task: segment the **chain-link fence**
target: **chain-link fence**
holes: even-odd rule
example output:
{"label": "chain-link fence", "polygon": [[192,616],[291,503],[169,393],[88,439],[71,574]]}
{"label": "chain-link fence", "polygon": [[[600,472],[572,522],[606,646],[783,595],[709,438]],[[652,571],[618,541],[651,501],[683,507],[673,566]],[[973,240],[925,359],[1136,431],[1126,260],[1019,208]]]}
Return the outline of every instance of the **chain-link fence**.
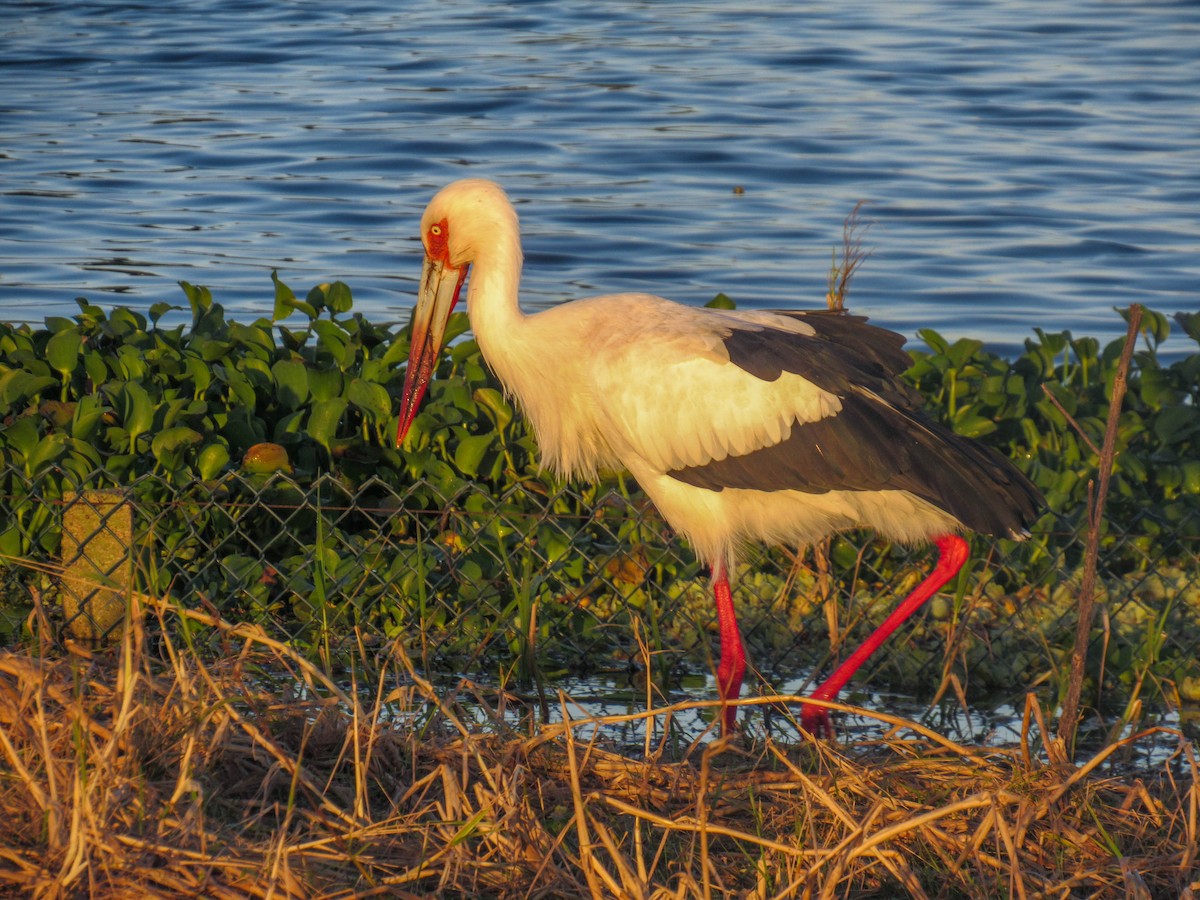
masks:
{"label": "chain-link fence", "polygon": [[[69,636],[92,639],[118,628],[130,590],[217,613],[229,621],[252,621],[330,660],[343,648],[399,641],[428,673],[468,673],[496,684],[652,670],[655,684],[667,687],[710,672],[719,650],[707,574],[636,489],[618,480],[585,487],[519,482],[498,495],[470,492],[444,496],[426,480],[401,490],[378,478],[230,473],[215,480],[178,483],[150,473],[117,490],[107,472],[31,479],[14,467],[3,473],[0,592],[8,610],[48,609]],[[926,699],[950,686],[959,695],[1018,703],[1026,688],[1061,684],[1074,637],[1084,537],[1046,516],[1027,543],[975,539],[973,564],[864,667],[859,679]],[[930,552],[888,546],[866,534],[848,534],[816,549],[749,549],[734,592],[751,664],[769,685],[800,684],[852,649],[931,565]],[[1091,650],[1095,697],[1116,703],[1136,696],[1161,707],[1195,694],[1200,684],[1200,572],[1194,544],[1144,535],[1137,522],[1109,523],[1100,556],[1101,605]]]}

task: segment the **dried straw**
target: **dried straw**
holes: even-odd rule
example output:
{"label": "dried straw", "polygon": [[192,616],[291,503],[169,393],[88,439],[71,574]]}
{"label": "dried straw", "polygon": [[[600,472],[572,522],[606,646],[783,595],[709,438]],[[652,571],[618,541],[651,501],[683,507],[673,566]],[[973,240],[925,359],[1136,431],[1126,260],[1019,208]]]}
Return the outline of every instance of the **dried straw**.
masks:
{"label": "dried straw", "polygon": [[[19,651],[0,654],[0,895],[41,897],[668,897],[1017,896],[1179,896],[1197,890],[1197,798],[1195,747],[1178,733],[1145,732],[1111,745],[1079,765],[1050,761],[1030,726],[1016,748],[965,747],[899,719],[886,740],[848,746],[731,740],[695,743],[674,760],[607,747],[596,728],[628,717],[573,719],[563,698],[563,721],[524,735],[498,721],[481,726],[459,698],[471,689],[439,690],[419,675],[399,648],[357,660],[356,670],[375,672],[367,691],[346,690],[286,645],[253,628],[136,595],[120,647],[104,652]],[[1176,748],[1155,770],[1119,775],[1115,762],[1129,747],[1150,740]],[[174,637],[184,619],[225,648],[216,660]],[[668,717],[681,708],[665,706],[641,717]],[[287,672],[291,690],[267,687]]]}

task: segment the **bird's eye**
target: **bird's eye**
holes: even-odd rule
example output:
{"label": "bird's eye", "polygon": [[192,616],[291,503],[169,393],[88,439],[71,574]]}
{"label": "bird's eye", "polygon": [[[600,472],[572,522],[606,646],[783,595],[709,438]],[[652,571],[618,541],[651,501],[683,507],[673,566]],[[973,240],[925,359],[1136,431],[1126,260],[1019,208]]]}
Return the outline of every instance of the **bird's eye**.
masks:
{"label": "bird's eye", "polygon": [[427,253],[434,258],[445,259],[448,255],[447,243],[448,239],[448,228],[445,219],[429,226],[424,239]]}

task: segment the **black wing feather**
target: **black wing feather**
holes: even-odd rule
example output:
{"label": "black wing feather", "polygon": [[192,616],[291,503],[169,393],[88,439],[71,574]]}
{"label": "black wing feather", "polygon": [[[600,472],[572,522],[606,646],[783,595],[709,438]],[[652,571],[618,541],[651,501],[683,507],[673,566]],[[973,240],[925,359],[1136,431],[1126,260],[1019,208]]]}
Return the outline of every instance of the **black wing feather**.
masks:
{"label": "black wing feather", "polygon": [[864,387],[885,398],[890,404],[917,409],[922,402],[918,394],[897,377],[911,366],[912,360],[903,348],[906,339],[900,334],[868,324],[867,318],[828,310],[784,311],[777,314],[801,320],[816,332],[811,336],[780,329],[735,329],[723,340],[731,362],[753,375],[767,381],[777,380],[784,371],[801,375],[823,389],[840,396],[856,386]]}
{"label": "black wing feather", "polygon": [[901,335],[866,324],[865,318],[821,311],[788,313],[812,325],[817,333],[811,337],[777,329],[736,330],[724,341],[733,362],[753,375],[773,382],[784,371],[799,374],[842,399],[842,411],[821,421],[792,425],[791,435],[779,444],[702,465],[673,470],[668,474],[682,482],[715,491],[734,488],[764,491],[793,490],[805,492],[905,490],[950,513],[971,530],[994,535],[1021,535],[1037,516],[1042,499],[1036,488],[1011,462],[989,448],[929,420],[920,410],[921,397],[897,377],[910,363]]}

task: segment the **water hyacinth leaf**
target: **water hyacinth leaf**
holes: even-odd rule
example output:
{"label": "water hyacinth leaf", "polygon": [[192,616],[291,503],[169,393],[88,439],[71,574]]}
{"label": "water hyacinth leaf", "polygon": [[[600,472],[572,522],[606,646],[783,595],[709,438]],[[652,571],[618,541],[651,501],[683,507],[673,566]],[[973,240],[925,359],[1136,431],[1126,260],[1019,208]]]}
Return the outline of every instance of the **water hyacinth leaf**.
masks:
{"label": "water hyacinth leaf", "polygon": [[311,304],[299,300],[291,289],[278,278],[277,272],[273,271],[270,276],[275,287],[275,300],[272,321],[276,322],[289,317],[294,310],[299,310],[305,313],[311,319],[316,319],[317,313]]}
{"label": "water hyacinth leaf", "polygon": [[351,291],[348,285],[341,281],[336,281],[329,285],[325,286],[325,297],[328,308],[334,313],[343,313],[351,310],[353,303]]}
{"label": "water hyacinth leaf", "polygon": [[330,399],[317,401],[313,406],[309,416],[306,431],[309,436],[332,454],[332,444],[336,435],[339,424],[348,404],[344,398],[335,397]]}
{"label": "water hyacinth leaf", "polygon": [[389,367],[397,365],[404,361],[408,357],[411,345],[407,329],[404,329],[388,347],[382,359],[384,366]]}
{"label": "water hyacinth leaf", "polygon": [[34,348],[32,336],[27,330],[17,329],[5,325],[0,340],[0,352],[6,356],[9,363],[16,362],[15,354],[22,350],[32,352]]}
{"label": "water hyacinth leaf", "polygon": [[309,334],[308,328],[300,330],[292,330],[282,325],[276,325],[277,329],[280,335],[284,347],[293,353],[300,353],[306,345]]}
{"label": "water hyacinth leaf", "polygon": [[185,398],[176,397],[161,401],[160,406],[161,416],[155,415],[159,420],[159,428],[164,429],[172,427],[185,415],[192,402]]}
{"label": "water hyacinth leaf", "polygon": [[319,315],[321,311],[325,309],[325,288],[329,286],[325,284],[315,286],[308,291],[305,300]]}
{"label": "water hyacinth leaf", "polygon": [[153,423],[154,405],[144,387],[136,382],[125,382],[117,398],[118,410],[122,424],[129,436],[131,453],[133,451],[137,437],[149,430]]}
{"label": "water hyacinth leaf", "polygon": [[1160,369],[1151,369],[1147,368],[1142,370],[1140,382],[1140,392],[1142,400],[1153,408],[1158,409],[1178,403],[1179,399],[1174,387],[1170,372]]}
{"label": "water hyacinth leaf", "polygon": [[1183,487],[1186,492],[1193,495],[1200,495],[1200,460],[1188,460],[1183,462],[1181,467],[1183,471]]}
{"label": "water hyacinth leaf", "polygon": [[301,432],[304,419],[307,414],[307,409],[298,409],[278,419],[274,428],[273,438],[277,441],[284,440],[290,435],[295,435]]}
{"label": "water hyacinth leaf", "polygon": [[20,528],[16,526],[11,526],[0,531],[0,555],[10,558],[22,558],[25,554],[25,549],[23,537]]}
{"label": "water hyacinth leaf", "polygon": [[187,376],[193,381],[195,389],[194,397],[199,398],[206,392],[212,380],[212,369],[200,360],[194,357],[187,357],[183,368]]}
{"label": "water hyacinth leaf", "polygon": [[949,348],[948,342],[936,331],[930,328],[918,329],[917,333],[920,338],[930,349],[934,354],[941,355],[946,355]]}
{"label": "water hyacinth leaf", "polygon": [[89,350],[84,353],[84,367],[93,388],[98,387],[106,382],[109,376],[109,371],[102,354],[97,351]]}
{"label": "water hyacinth leaf", "polygon": [[[440,402],[446,403],[455,411],[459,411],[473,417],[478,410],[469,387],[463,382],[459,380],[443,380],[434,384],[438,389],[437,396]],[[462,421],[462,414],[452,418],[447,415],[446,421]]]}
{"label": "water hyacinth leaf", "polygon": [[1096,338],[1090,337],[1084,337],[1072,340],[1072,347],[1080,361],[1087,362],[1093,362],[1099,357],[1099,342]]}
{"label": "water hyacinth leaf", "polygon": [[1163,444],[1174,445],[1180,442],[1194,437],[1200,434],[1200,410],[1193,406],[1177,405],[1164,410],[1154,419],[1153,427],[1155,434]]}
{"label": "water hyacinth leaf", "polygon": [[256,357],[247,357],[242,359],[239,365],[239,369],[258,394],[265,396],[271,396],[275,394],[276,386],[272,370],[264,360]]}
{"label": "water hyacinth leaf", "polygon": [[962,368],[983,346],[983,342],[973,339],[961,338],[948,348],[947,355],[955,368]]}
{"label": "water hyacinth leaf", "polygon": [[459,436],[455,442],[454,455],[455,464],[461,472],[470,477],[476,476],[479,468],[488,450],[493,446],[494,436],[489,434],[479,435],[465,435]]}
{"label": "water hyacinth leaf", "polygon": [[31,452],[25,458],[25,474],[31,478],[38,476],[47,467],[57,460],[67,449],[68,436],[60,432],[47,435],[39,440]]}
{"label": "water hyacinth leaf", "polygon": [[46,316],[45,321],[46,329],[53,334],[67,329],[75,329],[77,324],[75,320],[69,318],[58,316]]}
{"label": "water hyacinth leaf", "polygon": [[290,360],[280,360],[271,367],[271,373],[276,383],[276,396],[279,402],[285,409],[295,410],[307,400],[309,394],[308,377],[308,370],[302,363]]}
{"label": "water hyacinth leaf", "polygon": [[164,301],[160,301],[151,305],[149,309],[149,318],[151,323],[156,326],[158,322],[168,311],[180,309],[182,308]]}
{"label": "water hyacinth leaf", "polygon": [[204,337],[194,337],[188,344],[188,350],[196,354],[206,363],[211,363],[224,359],[229,355],[232,345],[229,341]]}
{"label": "water hyacinth leaf", "polygon": [[119,307],[112,310],[109,316],[108,321],[104,330],[110,336],[124,339],[132,335],[140,334],[145,332],[146,320],[142,314],[126,307]]}
{"label": "water hyacinth leaf", "polygon": [[201,442],[203,436],[195,430],[186,426],[175,426],[164,430],[157,433],[151,442],[151,451],[157,460],[162,463],[165,457],[176,452],[182,448]]}
{"label": "water hyacinth leaf", "polygon": [[1155,477],[1158,483],[1169,491],[1173,493],[1182,485],[1183,479],[1183,472],[1180,466],[1173,465],[1161,465],[1156,468]]}
{"label": "water hyacinth leaf", "polygon": [[[1142,306],[1142,313],[1141,330],[1148,338],[1152,347],[1155,348],[1169,337],[1171,328],[1170,321],[1165,314]],[[1127,324],[1129,320],[1130,312],[1129,307],[1112,307]]]}
{"label": "water hyacinth leaf", "polygon": [[220,380],[225,383],[229,390],[231,395],[230,399],[236,399],[239,404],[251,410],[255,408],[257,397],[254,387],[247,375],[237,368],[223,366],[216,368],[215,373]]}
{"label": "water hyacinth leaf", "polygon": [[953,427],[956,433],[973,438],[977,438],[997,430],[997,424],[989,418],[980,415],[970,408],[967,407],[959,410],[953,418]]}
{"label": "water hyacinth leaf", "polygon": [[343,376],[341,371],[337,369],[311,369],[306,372],[308,389],[314,401],[319,402],[329,401],[340,397],[343,391]]}
{"label": "water hyacinth leaf", "polygon": [[56,386],[57,380],[48,375],[34,375],[20,369],[14,369],[0,376],[0,407],[10,408],[39,394],[43,391]]}
{"label": "water hyacinth leaf", "polygon": [[467,332],[470,328],[470,323],[468,315],[464,312],[454,312],[448,318],[444,334],[444,342],[448,344],[458,337]]}
{"label": "water hyacinth leaf", "polygon": [[197,469],[202,480],[208,481],[214,479],[223,471],[230,461],[230,454],[228,449],[223,443],[213,442],[203,447],[197,457]]}
{"label": "water hyacinth leaf", "polygon": [[123,380],[133,382],[140,382],[144,380],[148,370],[148,365],[144,353],[136,346],[130,344],[121,346],[117,352],[117,366]]}
{"label": "water hyacinth leaf", "polygon": [[48,340],[46,347],[46,358],[51,367],[62,374],[65,379],[76,367],[82,342],[82,336],[76,329],[65,329],[57,332]]}
{"label": "water hyacinth leaf", "polygon": [[362,362],[360,368],[360,375],[365,380],[377,383],[386,381],[388,375],[387,368],[380,359],[366,358]]}
{"label": "water hyacinth leaf", "polygon": [[385,422],[391,417],[391,400],[389,394],[381,385],[358,378],[354,378],[350,383],[347,392],[347,396],[350,402],[364,413],[375,423]]}
{"label": "water hyacinth leaf", "polygon": [[1048,333],[1039,327],[1033,329],[1039,338],[1041,347],[1052,356],[1056,355],[1064,349],[1070,342],[1070,332]]}
{"label": "water hyacinth leaf", "polygon": [[267,329],[252,325],[248,326],[231,321],[229,328],[229,335],[233,342],[254,351],[256,356],[263,360],[271,360],[275,350],[275,343],[271,333]]}
{"label": "water hyacinth leaf", "polygon": [[28,457],[34,450],[40,440],[40,436],[36,420],[32,417],[26,416],[17,419],[0,432],[0,438],[5,446],[13,450],[22,457]]}
{"label": "water hyacinth leaf", "polygon": [[1175,315],[1175,320],[1189,337],[1195,341],[1200,342],[1200,313],[1188,313],[1180,312]]}
{"label": "water hyacinth leaf", "polygon": [[488,412],[497,430],[503,432],[513,419],[514,413],[512,406],[506,401],[502,393],[495,388],[486,387],[476,389],[473,395],[473,399]]}
{"label": "water hyacinth leaf", "polygon": [[474,371],[464,371],[464,377],[469,380],[482,371],[479,366],[479,349],[475,339],[467,338],[447,348],[446,353],[455,366],[471,367]]}
{"label": "water hyacinth leaf", "polygon": [[1147,468],[1143,460],[1131,454],[1121,454],[1116,457],[1116,470],[1129,476],[1134,483],[1142,483],[1148,478]]}
{"label": "water hyacinth leaf", "polygon": [[23,368],[26,373],[38,377],[50,377],[52,372],[50,366],[36,352],[23,350],[13,355],[12,362]]}
{"label": "water hyacinth leaf", "polygon": [[210,338],[218,340],[226,340],[228,331],[224,315],[224,309],[218,304],[213,304],[208,310],[201,314],[199,319],[192,324],[192,335],[197,338]]}
{"label": "water hyacinth leaf", "polygon": [[274,285],[274,305],[272,321],[277,322],[290,316],[294,310],[297,299],[293,291],[279,279],[276,272],[272,270],[271,279]]}
{"label": "water hyacinth leaf", "polygon": [[330,320],[319,320],[314,322],[312,326],[318,337],[317,345],[321,349],[329,353],[340,368],[344,369],[353,362],[354,352],[348,346],[349,342],[347,334],[338,323]]}
{"label": "water hyacinth leaf", "polygon": [[230,554],[220,559],[220,567],[226,578],[226,583],[233,586],[244,587],[250,584],[260,581],[263,575],[263,563],[259,560],[252,557],[238,554]]}
{"label": "water hyacinth leaf", "polygon": [[105,406],[99,396],[95,394],[82,395],[75,405],[70,432],[73,437],[85,442],[91,439],[106,410]]}
{"label": "water hyacinth leaf", "polygon": [[193,285],[186,281],[180,281],[179,284],[188,300],[194,323],[199,321],[204,313],[208,312],[212,305],[212,298],[211,291],[206,287]]}

